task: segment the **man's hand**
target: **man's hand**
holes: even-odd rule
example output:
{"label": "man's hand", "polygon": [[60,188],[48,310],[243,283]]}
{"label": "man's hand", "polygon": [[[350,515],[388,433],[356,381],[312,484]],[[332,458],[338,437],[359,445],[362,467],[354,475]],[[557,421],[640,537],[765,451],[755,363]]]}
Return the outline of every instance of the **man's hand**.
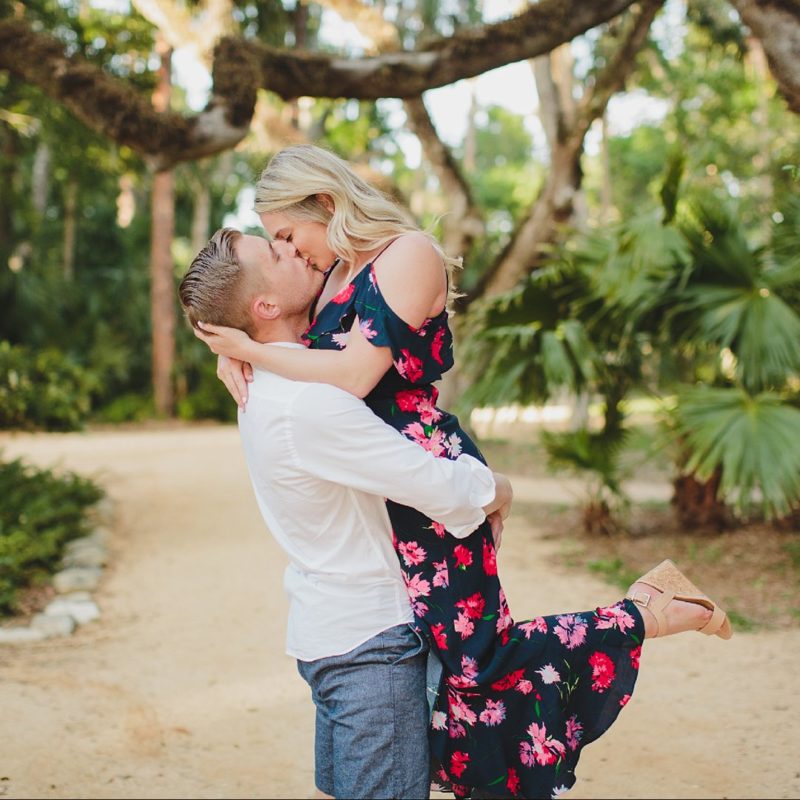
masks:
{"label": "man's hand", "polygon": [[222,381],[241,410],[244,411],[248,398],[248,383],[253,380],[253,371],[250,363],[220,355],[218,358],[217,377]]}
{"label": "man's hand", "polygon": [[493,537],[495,548],[499,550],[502,540],[502,535],[504,528],[504,523],[499,511],[495,511],[487,516],[487,520],[489,521]]}
{"label": "man's hand", "polygon": [[484,507],[484,511],[488,518],[497,512],[501,522],[507,518],[510,512],[513,499],[513,490],[509,479],[501,473],[493,472],[495,483],[495,496],[491,503]]}

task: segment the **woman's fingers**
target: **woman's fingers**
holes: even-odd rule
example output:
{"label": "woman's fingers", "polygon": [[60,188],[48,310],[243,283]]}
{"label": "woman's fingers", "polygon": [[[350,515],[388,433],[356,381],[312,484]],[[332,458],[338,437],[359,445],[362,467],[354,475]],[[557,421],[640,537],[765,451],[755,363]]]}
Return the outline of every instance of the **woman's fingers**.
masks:
{"label": "woman's fingers", "polygon": [[243,362],[223,356],[218,356],[217,374],[218,378],[222,381],[241,410],[244,410],[248,399],[248,392],[247,381],[244,374],[243,366]]}
{"label": "woman's fingers", "polygon": [[504,524],[503,519],[499,511],[495,511],[488,516],[487,518],[490,524],[491,529],[496,549],[499,549],[502,539],[502,535],[504,528]]}

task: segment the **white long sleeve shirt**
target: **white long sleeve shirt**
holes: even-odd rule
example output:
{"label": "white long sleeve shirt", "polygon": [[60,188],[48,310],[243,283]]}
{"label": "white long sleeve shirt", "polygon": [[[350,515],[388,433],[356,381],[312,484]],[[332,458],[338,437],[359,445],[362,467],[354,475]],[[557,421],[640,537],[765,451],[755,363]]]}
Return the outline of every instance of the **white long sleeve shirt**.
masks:
{"label": "white long sleeve shirt", "polygon": [[486,518],[482,508],[493,500],[496,486],[490,469],[466,454],[454,461],[434,457],[375,416],[361,400],[331,385],[292,381],[256,369],[245,412],[239,412],[239,426],[246,459],[259,508],[270,531],[290,559],[283,582],[290,601],[286,653],[304,661],[345,653],[387,628],[412,620],[410,606],[398,560],[391,542],[391,527],[384,498],[411,506],[439,522],[455,537],[466,537]]}

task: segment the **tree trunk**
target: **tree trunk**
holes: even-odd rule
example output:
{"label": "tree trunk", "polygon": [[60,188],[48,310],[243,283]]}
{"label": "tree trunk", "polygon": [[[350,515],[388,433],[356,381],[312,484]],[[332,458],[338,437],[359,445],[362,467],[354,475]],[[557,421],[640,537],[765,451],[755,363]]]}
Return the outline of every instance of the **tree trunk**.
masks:
{"label": "tree trunk", "polygon": [[690,529],[705,527],[721,530],[731,526],[732,520],[730,512],[726,505],[718,499],[718,492],[722,474],[719,468],[707,482],[701,482],[693,475],[681,475],[673,481],[674,491],[672,502],[681,524]]}
{"label": "tree trunk", "polygon": [[64,208],[64,226],[63,249],[62,268],[64,279],[71,282],[74,278],[75,248],[76,240],[78,196],[78,183],[74,180],[69,180],[65,187]]}
{"label": "tree trunk", "polygon": [[199,181],[194,191],[194,200],[191,231],[191,243],[192,253],[198,253],[208,241],[210,233],[211,201],[210,171],[205,171],[203,176],[207,179]]}
{"label": "tree trunk", "polygon": [[32,173],[32,201],[34,209],[40,220],[45,216],[49,191],[51,158],[51,150],[45,142],[40,142],[36,150]]}
{"label": "tree trunk", "polygon": [[[156,415],[172,416],[174,408],[174,398],[172,376],[174,362],[176,317],[175,302],[174,270],[171,249],[174,233],[174,177],[170,170],[156,171],[153,177],[151,203],[151,250],[150,255],[152,342],[152,380]],[[156,44],[161,60],[158,84],[153,95],[153,106],[164,114],[169,108],[171,89],[170,68],[172,50],[161,41]]]}

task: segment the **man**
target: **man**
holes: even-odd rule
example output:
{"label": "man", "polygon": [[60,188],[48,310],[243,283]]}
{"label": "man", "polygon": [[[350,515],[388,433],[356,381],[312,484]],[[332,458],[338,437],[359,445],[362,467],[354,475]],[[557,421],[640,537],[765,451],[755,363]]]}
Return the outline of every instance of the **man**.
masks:
{"label": "man", "polygon": [[[490,514],[507,514],[512,495],[508,481],[466,454],[455,461],[436,458],[381,421],[357,398],[331,385],[291,381],[256,369],[246,412],[239,411],[239,424],[245,455],[258,504],[270,531],[289,556],[284,583],[290,602],[286,652],[297,659],[299,671],[309,684],[316,707],[315,774],[318,792],[340,798],[428,798],[429,786],[427,738],[426,645],[409,625],[413,617],[394,548],[384,497],[414,507],[441,523],[456,537],[468,536]],[[231,229],[220,229],[194,260],[180,286],[180,299],[192,325],[201,321],[241,328],[255,340],[275,346],[296,347],[307,324],[309,307],[320,290],[323,275],[309,266],[290,243],[243,235]]]}

